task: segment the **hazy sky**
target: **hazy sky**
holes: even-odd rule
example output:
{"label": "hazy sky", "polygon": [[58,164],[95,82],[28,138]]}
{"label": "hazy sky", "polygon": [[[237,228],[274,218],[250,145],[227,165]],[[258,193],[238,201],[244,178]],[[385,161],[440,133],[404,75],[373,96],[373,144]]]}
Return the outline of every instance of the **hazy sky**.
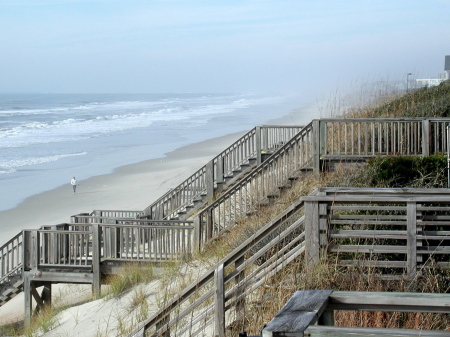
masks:
{"label": "hazy sky", "polygon": [[443,71],[444,55],[450,55],[450,0],[355,0],[351,1],[321,0],[252,0],[230,1],[214,0],[164,1],[140,0],[0,0],[0,92],[283,92],[328,90],[351,81],[368,81],[381,78],[405,78],[408,71],[419,77],[435,77]]}

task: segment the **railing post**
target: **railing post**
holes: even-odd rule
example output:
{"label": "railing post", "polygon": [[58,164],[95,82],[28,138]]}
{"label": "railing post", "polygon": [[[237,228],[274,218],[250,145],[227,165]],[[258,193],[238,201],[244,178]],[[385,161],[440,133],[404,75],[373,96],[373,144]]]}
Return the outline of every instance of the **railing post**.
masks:
{"label": "railing post", "polygon": [[255,137],[256,145],[257,163],[258,167],[262,162],[262,155],[261,136],[261,127],[259,126],[256,127]]}
{"label": "railing post", "polygon": [[214,195],[214,164],[212,159],[211,161],[206,164],[206,174],[205,178],[206,180],[207,200],[209,201],[213,199]]}
{"label": "railing post", "polygon": [[430,142],[429,144],[430,136],[430,123],[428,119],[424,119],[423,121],[422,119],[422,155],[425,156],[429,156],[430,154]]}
{"label": "railing post", "polygon": [[306,266],[311,267],[318,263],[320,254],[320,247],[319,224],[319,202],[316,200],[305,200],[305,250]]}
{"label": "railing post", "polygon": [[31,284],[29,272],[23,272],[23,278],[24,300],[24,306],[25,312],[24,323],[25,327],[29,326],[31,322],[32,310],[32,301],[31,288]]}
{"label": "railing post", "polygon": [[267,152],[269,149],[268,128],[266,127],[261,127],[261,144],[262,150],[263,152]]}
{"label": "railing post", "polygon": [[315,119],[317,120],[313,120],[312,125],[312,132],[313,136],[312,143],[313,167],[314,171],[317,173],[321,172],[320,171],[320,120]]}
{"label": "railing post", "polygon": [[225,337],[225,300],[224,277],[224,268],[223,264],[220,264],[215,271],[215,317],[214,322],[215,320],[215,337]]}
{"label": "railing post", "polygon": [[223,183],[224,181],[224,160],[222,157],[218,157],[216,161],[216,183],[219,184]]}
{"label": "railing post", "polygon": [[23,230],[23,270],[34,270],[38,269],[39,261],[40,257],[39,246],[39,238],[37,230]]}
{"label": "railing post", "polygon": [[99,298],[101,294],[101,283],[100,260],[100,249],[101,249],[100,245],[101,239],[100,226],[97,224],[91,224],[92,232],[92,264],[93,280],[92,289],[94,298]]}
{"label": "railing post", "polygon": [[408,276],[413,277],[417,269],[417,220],[416,216],[417,208],[416,202],[412,201],[407,202],[407,272]]}
{"label": "railing post", "polygon": [[319,126],[320,138],[319,143],[320,141],[319,152],[319,156],[321,157],[327,154],[326,152],[327,148],[327,125],[325,121],[323,121],[319,120]]}
{"label": "railing post", "polygon": [[211,210],[206,210],[205,223],[205,230],[206,236],[205,241],[212,238],[213,234],[212,215],[213,209],[209,209]]}
{"label": "railing post", "polygon": [[198,215],[193,218],[194,224],[194,229],[193,236],[194,246],[194,250],[196,250],[200,249],[201,243],[201,214]]}

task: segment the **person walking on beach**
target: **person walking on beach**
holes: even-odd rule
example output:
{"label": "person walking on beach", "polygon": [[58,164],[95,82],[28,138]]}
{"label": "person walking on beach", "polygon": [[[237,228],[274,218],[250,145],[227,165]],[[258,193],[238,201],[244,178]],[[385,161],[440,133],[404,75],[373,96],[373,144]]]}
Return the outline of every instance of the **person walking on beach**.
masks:
{"label": "person walking on beach", "polygon": [[77,181],[75,177],[74,176],[71,180],[71,182],[70,182],[73,188],[73,194],[75,194],[77,185]]}

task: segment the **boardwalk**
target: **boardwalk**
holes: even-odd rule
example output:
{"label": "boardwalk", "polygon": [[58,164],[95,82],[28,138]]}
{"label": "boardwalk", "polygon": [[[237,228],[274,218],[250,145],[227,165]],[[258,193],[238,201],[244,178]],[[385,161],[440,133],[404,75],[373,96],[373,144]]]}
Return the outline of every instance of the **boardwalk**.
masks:
{"label": "boardwalk", "polygon": [[[59,282],[92,284],[94,293],[99,293],[102,276],[114,272],[112,265],[130,261],[165,262],[188,255],[236,223],[239,218],[257,212],[260,207],[279,195],[293,180],[302,179],[302,172],[319,171],[337,160],[359,161],[372,156],[399,155],[421,156],[447,151],[445,128],[450,119],[419,119],[316,119],[304,127],[267,126],[254,128],[183,182],[143,210],[132,211],[120,210],[100,210],[73,216],[70,223],[21,232],[0,248],[1,281],[1,305],[25,288],[26,300],[26,318],[30,319],[32,298],[41,306],[49,302],[52,283]],[[306,241],[295,247],[303,247],[292,258],[306,250],[311,261],[330,238],[323,233],[327,214],[320,213],[325,206],[314,206],[312,199],[306,199],[293,208],[296,214],[308,208],[307,215],[316,214],[314,210],[319,208],[318,223],[308,217],[306,222],[299,216],[291,221],[300,227],[307,226],[296,240]],[[402,230],[397,233],[384,233],[402,241],[406,236],[407,248],[394,248],[408,255],[407,268],[412,273],[431,254],[421,248],[412,253],[413,242],[424,243],[432,233],[421,234]],[[405,210],[391,210],[408,212],[400,219],[408,225],[414,221],[410,211],[426,212],[424,204],[447,201],[434,199],[439,193],[422,200],[415,205],[407,201]],[[337,228],[328,233],[334,241],[343,236],[371,236],[375,232],[345,232]],[[333,212],[331,225],[336,225],[342,215]],[[290,252],[292,238],[288,238],[282,251]],[[331,247],[351,254],[352,247]],[[448,234],[444,231],[432,239],[440,240]],[[319,202],[331,202],[324,199],[320,201],[320,194],[312,197]],[[41,295],[36,292],[37,286],[45,286]],[[448,254],[447,249],[441,246],[442,254]],[[276,258],[272,267],[276,270],[278,262]],[[222,275],[219,267],[213,274]],[[425,224],[416,222],[416,229]],[[390,248],[380,247],[379,253]],[[399,269],[406,267],[398,262]]]}

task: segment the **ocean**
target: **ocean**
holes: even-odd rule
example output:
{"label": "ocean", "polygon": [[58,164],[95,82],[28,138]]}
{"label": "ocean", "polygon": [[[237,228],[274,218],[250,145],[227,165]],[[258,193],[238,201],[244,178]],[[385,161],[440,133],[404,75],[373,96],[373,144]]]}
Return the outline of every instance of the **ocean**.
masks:
{"label": "ocean", "polygon": [[287,115],[300,104],[301,98],[292,96],[243,94],[14,94],[0,93],[0,211],[13,208],[28,197],[69,183],[73,175],[80,181],[93,176],[110,173],[117,167],[163,156],[169,152],[186,145],[240,131],[249,130],[255,126],[265,124],[270,120]]}

